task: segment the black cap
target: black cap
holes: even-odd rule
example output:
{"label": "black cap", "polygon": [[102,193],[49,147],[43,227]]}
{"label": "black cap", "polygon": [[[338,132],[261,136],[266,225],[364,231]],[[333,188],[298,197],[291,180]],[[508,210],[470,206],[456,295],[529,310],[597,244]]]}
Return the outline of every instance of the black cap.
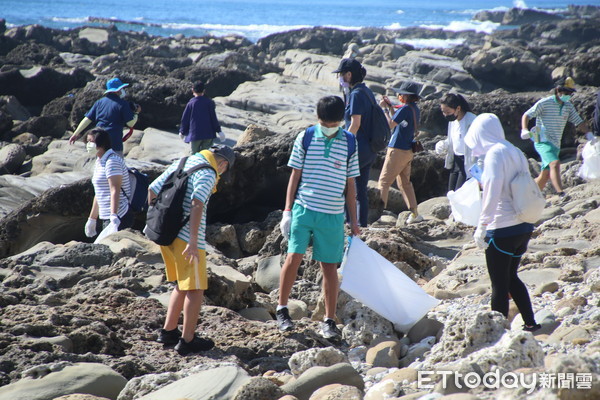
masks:
{"label": "black cap", "polygon": [[220,144],[216,144],[208,149],[212,152],[224,158],[228,161],[229,165],[230,170],[233,166],[235,162],[235,154],[234,150],[230,147],[225,145]]}
{"label": "black cap", "polygon": [[408,81],[402,83],[399,88],[393,88],[392,90],[397,94],[410,95],[414,95],[418,97],[420,97],[420,93],[422,89],[422,85],[419,84],[415,82]]}
{"label": "black cap", "polygon": [[338,67],[333,73],[347,72],[349,71],[353,73],[354,74],[360,74],[361,72],[362,66],[360,62],[353,58],[344,58],[346,59],[342,59]]}
{"label": "black cap", "polygon": [[566,92],[576,92],[575,84],[574,80],[570,77],[566,77],[559,79],[556,83],[556,88],[561,91]]}

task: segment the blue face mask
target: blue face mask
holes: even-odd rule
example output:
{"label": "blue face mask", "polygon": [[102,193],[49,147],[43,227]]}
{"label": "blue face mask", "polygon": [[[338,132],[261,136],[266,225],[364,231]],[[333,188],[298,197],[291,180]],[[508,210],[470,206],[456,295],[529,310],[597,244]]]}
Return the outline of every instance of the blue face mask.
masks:
{"label": "blue face mask", "polygon": [[569,102],[572,96],[570,95],[562,95],[559,97],[561,101],[567,103],[565,102]]}

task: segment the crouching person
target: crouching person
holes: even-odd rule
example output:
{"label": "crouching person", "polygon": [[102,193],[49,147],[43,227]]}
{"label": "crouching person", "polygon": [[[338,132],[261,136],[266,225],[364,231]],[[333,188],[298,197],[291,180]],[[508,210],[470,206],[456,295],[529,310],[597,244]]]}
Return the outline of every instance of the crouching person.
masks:
{"label": "crouching person", "polygon": [[[165,265],[167,281],[175,281],[176,285],[171,295],[163,328],[159,333],[157,341],[166,345],[175,345],[175,349],[181,356],[211,349],[215,345],[212,340],[199,337],[195,333],[203,298],[204,290],[208,287],[206,267],[205,239],[206,217],[206,208],[211,194],[215,192],[220,175],[233,166],[235,159],[235,152],[225,145],[216,145],[208,149],[192,155],[184,162],[183,171],[193,169],[187,178],[187,185],[183,199],[183,214],[190,217],[183,220],[177,236],[170,245],[161,245],[160,249]],[[148,203],[157,207],[155,200],[174,171],[178,169],[181,160],[177,160],[149,186]],[[178,330],[178,319],[183,310],[183,331]],[[169,224],[178,222],[167,219]]]}
{"label": "crouching person", "polygon": [[289,239],[287,256],[280,274],[280,285],[279,302],[276,313],[278,327],[281,332],[293,330],[293,324],[287,307],[288,299],[305,252],[311,239],[313,244],[313,259],[319,261],[323,277],[323,288],[325,299],[325,320],[321,326],[321,334],[326,338],[336,338],[341,334],[334,321],[337,303],[338,289],[337,267],[342,260],[344,248],[344,205],[348,206],[352,235],[361,233],[356,218],[356,191],[354,178],[360,175],[356,142],[354,135],[342,129],[340,125],[344,118],[345,105],[342,99],[336,96],[320,98],[317,106],[318,124],[297,135],[288,165],[292,170],[287,189],[285,208],[280,226],[283,236]]}

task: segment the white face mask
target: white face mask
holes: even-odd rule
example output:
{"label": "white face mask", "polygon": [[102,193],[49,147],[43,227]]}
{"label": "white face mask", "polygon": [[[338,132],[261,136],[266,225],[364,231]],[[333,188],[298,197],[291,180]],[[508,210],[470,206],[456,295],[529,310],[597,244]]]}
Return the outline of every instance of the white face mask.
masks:
{"label": "white face mask", "polygon": [[336,135],[339,129],[339,125],[338,127],[333,127],[331,128],[321,125],[321,132],[322,132],[324,136],[330,137]]}
{"label": "white face mask", "polygon": [[125,98],[126,94],[126,93],[125,89],[121,89],[120,93],[120,97],[123,98]]}
{"label": "white face mask", "polygon": [[97,152],[97,147],[95,143],[93,142],[87,142],[86,145],[86,151],[91,154],[96,154]]}

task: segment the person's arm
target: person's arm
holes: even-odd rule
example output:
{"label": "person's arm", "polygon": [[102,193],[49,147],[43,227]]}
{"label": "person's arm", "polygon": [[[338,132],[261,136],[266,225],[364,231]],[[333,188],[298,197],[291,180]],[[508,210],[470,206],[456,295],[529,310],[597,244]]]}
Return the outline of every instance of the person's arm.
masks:
{"label": "person's arm", "polygon": [[115,175],[108,177],[108,180],[110,192],[110,214],[116,214],[118,213],[120,198],[120,194],[122,183],[122,175]]}
{"label": "person's arm", "polygon": [[211,99],[211,108],[210,110],[211,124],[214,132],[221,132],[222,130],[220,124],[216,115],[216,107],[215,103]]}
{"label": "person's arm", "polygon": [[348,213],[350,217],[350,228],[353,235],[360,235],[360,228],[357,220],[356,197],[356,193],[355,178],[348,178],[346,186],[346,196],[345,194],[346,205],[348,209]]}
{"label": "person's arm", "polygon": [[198,249],[197,245],[198,239],[198,232],[202,219],[202,215],[204,207],[204,203],[196,198],[192,198],[191,209],[189,222],[190,228],[190,239],[182,253],[185,260],[191,263],[195,260],[197,261],[199,257]]}
{"label": "person's arm", "polygon": [[362,115],[352,115],[351,118],[351,123],[348,129],[348,131],[352,133],[356,136],[361,124]]}
{"label": "person's arm", "polygon": [[190,118],[191,111],[189,103],[188,103],[185,108],[182,117],[180,125],[179,133],[183,135],[183,136],[187,136],[189,132]]}
{"label": "person's arm", "polygon": [[134,113],[133,115],[133,119],[129,120],[131,121],[126,122],[126,125],[131,128],[135,125],[138,119],[138,113]]}
{"label": "person's arm", "polygon": [[149,206],[153,205],[153,203],[157,196],[157,192],[156,194],[152,189],[149,188],[148,191],[147,199],[148,203]]}
{"label": "person's arm", "polygon": [[293,168],[290,177],[287,188],[286,195],[286,200],[285,207],[284,211],[291,211],[294,201],[300,179],[302,175],[302,170]]}
{"label": "person's arm", "polygon": [[522,128],[520,129],[524,130],[529,131],[528,126],[530,118],[529,117],[527,114],[523,114],[521,120],[521,122]]}
{"label": "person's arm", "polygon": [[93,121],[87,117],[84,117],[81,121],[73,134],[69,139],[69,144],[72,144],[79,139],[82,135],[82,133]]}
{"label": "person's arm", "polygon": [[98,220],[97,219],[99,215],[99,209],[96,197],[94,196],[92,204],[92,207],[89,216],[90,219]]}

